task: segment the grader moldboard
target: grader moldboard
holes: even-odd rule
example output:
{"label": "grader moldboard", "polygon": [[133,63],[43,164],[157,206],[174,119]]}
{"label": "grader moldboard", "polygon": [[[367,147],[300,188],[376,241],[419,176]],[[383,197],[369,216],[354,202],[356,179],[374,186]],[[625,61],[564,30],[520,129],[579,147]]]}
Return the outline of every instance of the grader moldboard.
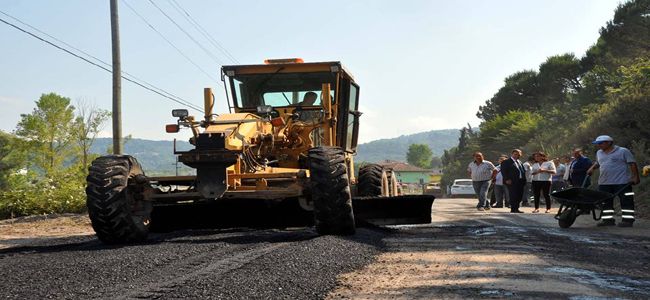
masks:
{"label": "grader moldboard", "polygon": [[[359,86],[339,62],[304,63],[301,59],[266,60],[265,64],[222,66],[222,77],[232,114],[213,114],[214,97],[210,88],[204,90],[204,115],[200,119],[189,115],[187,110],[179,109],[171,111],[178,123],[165,126],[168,133],[178,132],[180,128],[189,128],[193,134],[189,141],[195,148],[188,151],[177,151],[174,141],[174,152],[180,162],[196,170],[196,176],[148,177],[134,157],[126,155],[101,156],[92,162],[87,179],[87,205],[92,225],[99,239],[106,243],[126,243],[145,240],[152,226],[164,228],[166,222],[174,222],[176,213],[187,207],[216,204],[212,209],[202,209],[194,218],[209,218],[218,221],[243,219],[256,204],[268,210],[256,216],[263,219],[274,214],[287,214],[276,218],[285,219],[298,218],[299,214],[310,216],[318,234],[348,235],[354,233],[356,224],[410,224],[431,222],[432,195],[401,195],[396,175],[378,164],[363,165],[355,177],[353,157],[356,151],[359,128]],[[230,205],[239,205],[240,211],[225,211]],[[164,218],[157,212],[166,210],[168,215]]]}

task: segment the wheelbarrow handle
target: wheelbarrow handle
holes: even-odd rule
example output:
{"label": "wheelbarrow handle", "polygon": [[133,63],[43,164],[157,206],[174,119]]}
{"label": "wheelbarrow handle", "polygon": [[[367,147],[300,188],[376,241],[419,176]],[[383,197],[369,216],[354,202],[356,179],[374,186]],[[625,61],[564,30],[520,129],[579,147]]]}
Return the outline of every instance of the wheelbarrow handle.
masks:
{"label": "wheelbarrow handle", "polygon": [[629,183],[625,185],[615,193],[614,194],[614,195],[618,195],[622,192],[629,187],[633,186],[631,185],[633,184]]}

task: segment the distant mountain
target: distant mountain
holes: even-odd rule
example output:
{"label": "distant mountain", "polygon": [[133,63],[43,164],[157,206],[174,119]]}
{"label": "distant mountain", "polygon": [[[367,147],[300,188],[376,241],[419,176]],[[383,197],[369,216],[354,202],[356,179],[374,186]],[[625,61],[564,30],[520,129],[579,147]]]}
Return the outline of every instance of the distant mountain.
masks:
{"label": "distant mountain", "polygon": [[385,160],[389,160],[406,161],[406,155],[408,151],[408,147],[412,144],[427,144],[431,149],[434,156],[440,156],[448,149],[457,146],[458,140],[460,133],[460,129],[446,129],[444,130],[436,130],[407,135],[403,135],[397,138],[377,140],[358,145],[358,153],[354,160],[357,162],[379,162]]}
{"label": "distant mountain", "polygon": [[[457,145],[460,130],[454,129],[448,130],[437,130],[402,136],[390,139],[382,139],[359,145],[356,161],[377,162],[388,159],[392,160],[405,161],[409,145],[415,143],[428,144],[435,156],[440,156],[445,150]],[[154,175],[168,175],[175,174],[175,166],[176,158],[173,152],[173,141],[158,141],[133,138],[125,143],[125,153],[136,157],[143,166],[147,174]],[[112,138],[97,138],[91,149],[91,153],[106,154],[112,146]],[[186,151],[194,147],[187,142],[178,140],[176,145],[178,150]],[[189,174],[193,170],[179,163],[179,174]]]}
{"label": "distant mountain", "polygon": [[[168,175],[175,174],[175,166],[176,158],[173,152],[173,141],[159,141],[140,139],[133,139],[126,141],[124,148],[124,152],[135,157],[142,164],[144,169],[147,174],[156,175]],[[91,153],[102,154],[106,154],[112,147],[112,138],[97,138],[91,148]],[[179,141],[177,143],[177,150],[181,150],[186,151],[194,147],[186,141]],[[179,174],[187,174],[192,170],[179,162]]]}

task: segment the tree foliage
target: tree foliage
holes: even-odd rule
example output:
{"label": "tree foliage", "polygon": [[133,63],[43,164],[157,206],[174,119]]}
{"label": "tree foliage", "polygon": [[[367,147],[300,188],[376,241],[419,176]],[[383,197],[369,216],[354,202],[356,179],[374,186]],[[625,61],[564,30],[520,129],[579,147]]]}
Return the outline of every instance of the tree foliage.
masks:
{"label": "tree foliage", "polygon": [[48,94],[43,94],[36,103],[36,107],[31,114],[22,114],[16,130],[16,135],[24,141],[33,154],[32,158],[34,165],[47,173],[62,167],[63,163],[72,153],[70,146],[72,139],[74,112],[74,107],[70,105],[70,99],[58,95],[53,93]]}
{"label": "tree foliage", "polygon": [[427,145],[423,144],[410,144],[407,154],[407,162],[413,165],[417,166],[421,168],[429,168],[431,164],[432,155],[432,151]]}
{"label": "tree foliage", "polygon": [[82,109],[75,111],[75,107],[70,104],[70,99],[51,93],[40,96],[32,113],[21,115],[21,119],[17,125],[15,135],[0,132],[0,205],[0,218],[12,217],[25,215],[70,212],[79,212],[85,209],[85,176],[89,161],[89,149],[108,116],[107,112],[91,106],[82,105]]}
{"label": "tree foliage", "polygon": [[[581,59],[570,53],[551,56],[541,63],[538,70],[524,70],[508,76],[497,93],[478,109],[477,116],[482,119],[479,132],[471,142],[459,141],[458,147],[450,149],[442,157],[445,174],[442,181],[465,176],[460,171],[468,158],[467,145],[472,145],[479,149],[490,159],[513,148],[520,148],[529,153],[536,150],[543,150],[552,156],[567,155],[573,147],[583,147],[592,159],[596,148],[589,142],[599,135],[606,134],[614,137],[618,144],[632,149],[641,165],[650,163],[648,148],[650,144],[650,11],[650,0],[630,0],[619,5],[612,20],[600,29],[600,37]],[[650,180],[645,180],[640,195],[646,195],[650,189]]]}

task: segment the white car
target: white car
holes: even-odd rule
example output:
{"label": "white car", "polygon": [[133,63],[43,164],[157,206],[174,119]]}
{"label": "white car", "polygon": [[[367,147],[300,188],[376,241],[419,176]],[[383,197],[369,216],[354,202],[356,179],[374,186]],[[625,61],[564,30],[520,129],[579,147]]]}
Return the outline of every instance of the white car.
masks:
{"label": "white car", "polygon": [[476,196],[471,179],[458,179],[454,180],[453,184],[450,189],[450,197],[455,198],[455,197],[466,196]]}

